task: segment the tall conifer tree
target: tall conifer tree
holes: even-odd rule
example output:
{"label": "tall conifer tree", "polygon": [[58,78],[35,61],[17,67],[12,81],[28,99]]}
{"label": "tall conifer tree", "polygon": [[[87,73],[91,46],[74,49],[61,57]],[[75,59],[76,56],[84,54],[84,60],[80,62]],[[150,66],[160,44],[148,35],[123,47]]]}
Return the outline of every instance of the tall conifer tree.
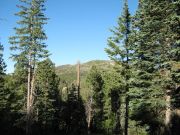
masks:
{"label": "tall conifer tree", "polygon": [[43,11],[45,10],[44,5],[45,0],[21,0],[19,1],[23,4],[18,6],[19,7],[21,11],[15,14],[20,17],[21,20],[16,23],[20,26],[15,28],[16,36],[14,36],[10,37],[10,43],[12,44],[11,49],[11,50],[16,52],[12,55],[13,60],[14,60],[18,63],[23,63],[26,67],[28,71],[27,81],[27,126],[26,130],[28,135],[31,131],[31,129],[30,129],[32,122],[31,124],[33,110],[34,98],[33,94],[34,92],[34,88],[35,74],[36,64],[38,60],[47,56],[48,52],[49,51],[45,50],[46,46],[44,42],[43,41],[47,38],[44,30],[43,29],[43,25],[46,24],[47,19],[44,14]]}
{"label": "tall conifer tree", "polygon": [[129,37],[131,30],[131,18],[128,7],[128,3],[127,0],[124,1],[124,6],[122,15],[118,20],[118,26],[113,30],[112,31],[114,35],[114,36],[109,38],[108,43],[109,47],[106,51],[111,59],[120,64],[121,66],[122,64],[122,76],[124,79],[124,90],[126,94],[125,101],[125,125],[124,127],[125,135],[128,135],[128,128],[129,110],[129,98],[128,94],[129,90],[130,69],[130,65],[131,55],[132,51],[130,46]]}
{"label": "tall conifer tree", "polygon": [[[163,119],[163,115],[162,111],[166,108],[166,112],[165,116],[166,116],[165,124],[168,123],[171,113],[170,97],[171,89],[173,89],[173,83],[171,77],[170,65],[169,52],[171,49],[168,36],[170,36],[169,26],[167,26],[167,18],[169,10],[169,1],[163,1],[149,0],[145,1],[143,0],[139,0],[139,7],[133,20],[133,30],[134,30],[132,35],[133,39],[133,46],[134,50],[133,57],[133,66],[136,70],[135,71],[135,76],[133,80],[133,91],[135,96],[134,105],[135,111],[138,115],[134,116],[137,121],[138,119],[144,124],[149,125],[149,134],[162,134],[161,129],[164,124]],[[142,114],[147,114],[142,117],[137,116]],[[166,101],[162,98],[166,96]]]}

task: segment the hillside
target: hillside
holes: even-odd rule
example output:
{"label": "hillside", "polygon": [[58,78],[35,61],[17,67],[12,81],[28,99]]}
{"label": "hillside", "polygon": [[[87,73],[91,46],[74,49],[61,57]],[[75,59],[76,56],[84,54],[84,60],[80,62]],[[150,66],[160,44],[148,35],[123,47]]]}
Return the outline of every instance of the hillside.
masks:
{"label": "hillside", "polygon": [[[80,72],[81,80],[81,96],[82,94],[83,98],[86,98],[88,93],[88,88],[86,84],[86,77],[89,71],[94,64],[98,69],[102,70],[100,71],[110,70],[108,69],[112,68],[113,63],[112,61],[104,60],[94,60],[92,61],[91,61],[84,63],[81,64]],[[61,80],[62,81],[66,81],[69,85],[74,82],[76,81],[76,65],[71,65],[67,64],[69,65],[64,65],[56,67],[56,73],[60,76]]]}

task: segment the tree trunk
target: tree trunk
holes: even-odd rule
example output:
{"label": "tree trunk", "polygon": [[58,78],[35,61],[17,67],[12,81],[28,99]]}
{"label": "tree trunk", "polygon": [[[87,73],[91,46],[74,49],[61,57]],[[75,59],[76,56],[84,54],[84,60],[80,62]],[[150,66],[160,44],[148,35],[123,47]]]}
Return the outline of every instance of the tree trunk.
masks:
{"label": "tree trunk", "polygon": [[28,71],[28,84],[27,99],[27,114],[26,118],[27,116],[26,127],[26,134],[29,135],[31,134],[31,130],[32,118],[33,109],[34,97],[34,92],[35,84],[34,86],[35,78],[35,63],[34,61],[32,65],[32,56],[30,51],[29,56]]}
{"label": "tree trunk", "polygon": [[34,94],[35,84],[35,70],[33,67],[33,73],[31,79],[32,77],[31,81],[31,85],[30,96],[30,102],[29,100],[31,109],[32,111],[33,107],[32,109],[34,101],[34,96],[35,92]]}
{"label": "tree trunk", "polygon": [[122,129],[120,121],[120,110],[118,109],[115,114],[115,123],[116,121],[114,132],[115,135],[122,135]]}
{"label": "tree trunk", "polygon": [[88,106],[88,134],[90,134],[91,123],[92,117],[92,97],[91,95],[90,100]]}
{"label": "tree trunk", "polygon": [[27,110],[26,114],[27,112],[26,117],[26,134],[29,135],[30,133],[30,129],[31,131],[30,126],[30,111],[31,113],[30,104],[30,100],[31,86],[31,52],[29,55],[28,71],[28,84],[27,88],[28,86],[27,91]]}
{"label": "tree trunk", "polygon": [[172,114],[171,107],[171,99],[170,92],[171,91],[167,90],[166,101],[166,108],[165,117],[165,121],[166,131],[168,135],[171,135],[170,127],[171,123],[171,118]]}

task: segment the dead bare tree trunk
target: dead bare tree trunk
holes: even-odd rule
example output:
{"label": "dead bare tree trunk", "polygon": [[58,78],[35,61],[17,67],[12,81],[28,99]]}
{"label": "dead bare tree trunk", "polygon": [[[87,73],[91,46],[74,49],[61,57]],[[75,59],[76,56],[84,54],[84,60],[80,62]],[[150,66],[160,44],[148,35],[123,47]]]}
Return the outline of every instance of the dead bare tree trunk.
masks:
{"label": "dead bare tree trunk", "polygon": [[91,123],[92,119],[92,113],[93,111],[92,106],[93,98],[92,100],[92,95],[91,95],[87,104],[87,109],[86,107],[87,111],[87,118],[88,130],[88,134],[90,134]]}
{"label": "dead bare tree trunk", "polygon": [[79,100],[80,96],[80,62],[78,60],[77,67],[77,90],[78,94],[77,92],[78,96],[77,94]]}
{"label": "dead bare tree trunk", "polygon": [[171,120],[171,107],[170,109],[171,96],[170,95],[166,95],[166,108],[165,121],[165,125],[169,125]]}
{"label": "dead bare tree trunk", "polygon": [[172,115],[171,104],[171,99],[170,90],[167,90],[166,93],[166,100],[165,98],[166,102],[166,108],[165,117],[165,121],[166,131],[168,135],[171,135],[170,127],[171,125],[171,119]]}

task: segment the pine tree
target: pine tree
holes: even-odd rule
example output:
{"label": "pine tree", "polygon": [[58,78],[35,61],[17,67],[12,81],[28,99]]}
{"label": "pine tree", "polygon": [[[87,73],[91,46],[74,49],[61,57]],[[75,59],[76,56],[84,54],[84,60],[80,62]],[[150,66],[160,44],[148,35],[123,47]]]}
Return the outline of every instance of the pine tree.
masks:
{"label": "pine tree", "polygon": [[69,90],[67,104],[67,113],[65,117],[67,118],[66,121],[66,134],[75,135],[82,135],[87,134],[87,124],[86,120],[85,107],[82,98],[77,94],[79,90],[80,89],[73,84],[69,87]]}
{"label": "pine tree", "polygon": [[40,124],[43,131],[43,134],[47,134],[51,132],[53,133],[56,128],[57,131],[58,127],[58,124],[57,117],[59,106],[58,102],[59,96],[58,88],[59,84],[59,79],[56,74],[55,71],[55,67],[53,63],[52,63],[50,59],[47,59],[43,61],[38,63],[37,69],[36,72],[36,80],[35,78],[36,86],[35,92],[36,94],[36,104],[35,104],[37,123],[39,123]]}
{"label": "pine tree", "polygon": [[[105,94],[104,99],[105,99],[104,110],[105,119],[104,124],[107,134],[116,134],[121,135],[123,130],[122,129],[121,124],[122,126],[122,116],[123,116],[122,112],[123,112],[121,108],[122,108],[122,95],[124,92],[124,87],[123,82],[121,76],[117,71],[118,70],[114,69],[107,72],[104,72],[103,74]],[[120,68],[118,64],[117,69],[119,69]]]}
{"label": "pine tree", "polygon": [[92,66],[92,67],[87,77],[87,82],[89,83],[90,87],[90,88],[92,91],[92,103],[93,101],[92,105],[93,111],[92,118],[91,122],[92,120],[92,128],[90,128],[94,131],[97,131],[98,132],[103,130],[104,110],[104,95],[103,88],[104,82],[101,74],[96,67],[97,66]]}
{"label": "pine tree", "polygon": [[[173,84],[172,80],[170,76],[170,72],[169,67],[170,67],[168,54],[171,49],[169,45],[167,36],[170,34],[168,29],[166,20],[169,13],[168,14],[169,1],[159,1],[151,0],[147,1],[141,0],[139,2],[139,8],[133,20],[133,26],[134,30],[132,35],[134,39],[133,40],[133,46],[134,50],[133,57],[133,66],[135,69],[134,77],[132,81],[134,87],[133,90],[134,94],[134,98],[137,98],[133,101],[134,103],[134,111],[137,116],[133,116],[135,119],[141,121],[141,123],[149,125],[149,130],[148,130],[150,134],[164,134],[160,131],[164,125],[163,118],[163,113],[162,113],[166,105],[166,118],[170,118],[171,113],[170,108],[170,104],[169,100],[170,100],[169,92],[171,91]],[[166,101],[162,100],[166,95]],[[142,118],[141,114],[144,114]]]}
{"label": "pine tree", "polygon": [[9,118],[8,118],[10,110],[8,109],[10,109],[9,105],[10,91],[9,93],[8,89],[5,88],[5,76],[6,78],[5,70],[6,66],[3,58],[3,46],[0,42],[0,116],[1,114],[0,121],[0,128],[1,132],[7,132],[10,124],[7,122],[9,122]]}
{"label": "pine tree", "polygon": [[[135,68],[135,76],[133,79],[133,90],[134,94],[133,107],[133,111],[132,119],[135,119],[136,121],[140,121],[144,124],[148,124],[150,127],[150,132],[155,131],[157,131],[157,129],[152,129],[156,123],[156,127],[158,127],[156,110],[157,106],[156,105],[157,101],[156,99],[150,97],[158,97],[160,96],[156,93],[161,90],[157,88],[157,84],[153,84],[154,75],[157,70],[155,70],[155,58],[158,54],[155,56],[157,49],[157,48],[154,43],[155,43],[153,39],[153,34],[156,34],[156,29],[159,26],[157,21],[153,21],[153,14],[149,13],[154,10],[151,9],[156,5],[154,5],[149,1],[140,1],[139,6],[139,8],[134,18],[133,22],[135,31],[134,30],[136,36],[133,37],[137,38],[133,41],[137,41],[133,43],[134,50],[134,54],[133,65]],[[153,94],[155,95],[150,95]]]}
{"label": "pine tree", "polygon": [[131,17],[129,12],[127,0],[125,0],[124,5],[124,7],[122,15],[118,20],[118,26],[114,28],[116,30],[112,30],[114,36],[109,38],[108,42],[109,48],[105,49],[105,50],[111,59],[123,66],[122,72],[122,76],[124,79],[124,89],[126,94],[125,101],[125,124],[124,128],[125,132],[125,135],[128,135],[128,128],[129,110],[129,98],[128,94],[129,90],[130,68],[130,63],[132,50],[130,44],[129,40],[129,36],[131,31]]}
{"label": "pine tree", "polygon": [[27,77],[27,72],[24,67],[23,65],[17,64],[16,63],[14,73],[6,75],[5,80],[5,89],[9,91],[10,96],[8,100],[9,104],[9,108],[10,112],[9,116],[9,120],[8,122],[10,127],[7,133],[12,134],[15,132],[18,134],[24,134],[25,125],[26,119],[26,110],[25,112],[26,104],[26,98],[25,100],[26,95],[27,81],[26,75]]}
{"label": "pine tree", "polygon": [[7,107],[6,106],[7,101],[6,96],[9,96],[5,94],[6,90],[5,92],[4,84],[5,70],[6,66],[3,58],[3,47],[1,43],[0,44],[0,110]]}
{"label": "pine tree", "polygon": [[[21,18],[22,19],[16,23],[20,26],[17,28],[18,27],[15,28],[16,36],[14,36],[10,37],[10,42],[12,45],[11,50],[16,52],[16,53],[12,55],[13,61],[14,59],[17,63],[21,63],[25,65],[28,71],[28,77],[27,75],[28,80],[27,85],[28,83],[27,90],[27,129],[26,127],[27,134],[30,134],[31,130],[30,128],[31,126],[32,115],[33,111],[34,97],[33,95],[34,91],[34,86],[35,74],[36,64],[38,60],[47,56],[48,52],[46,49],[45,51],[46,45],[42,42],[47,38],[42,26],[47,23],[46,22],[47,18],[45,16],[43,12],[45,10],[44,5],[45,0],[21,0],[19,1],[23,4],[17,7],[21,9],[21,11],[15,14]],[[19,52],[18,54],[17,51]]]}

